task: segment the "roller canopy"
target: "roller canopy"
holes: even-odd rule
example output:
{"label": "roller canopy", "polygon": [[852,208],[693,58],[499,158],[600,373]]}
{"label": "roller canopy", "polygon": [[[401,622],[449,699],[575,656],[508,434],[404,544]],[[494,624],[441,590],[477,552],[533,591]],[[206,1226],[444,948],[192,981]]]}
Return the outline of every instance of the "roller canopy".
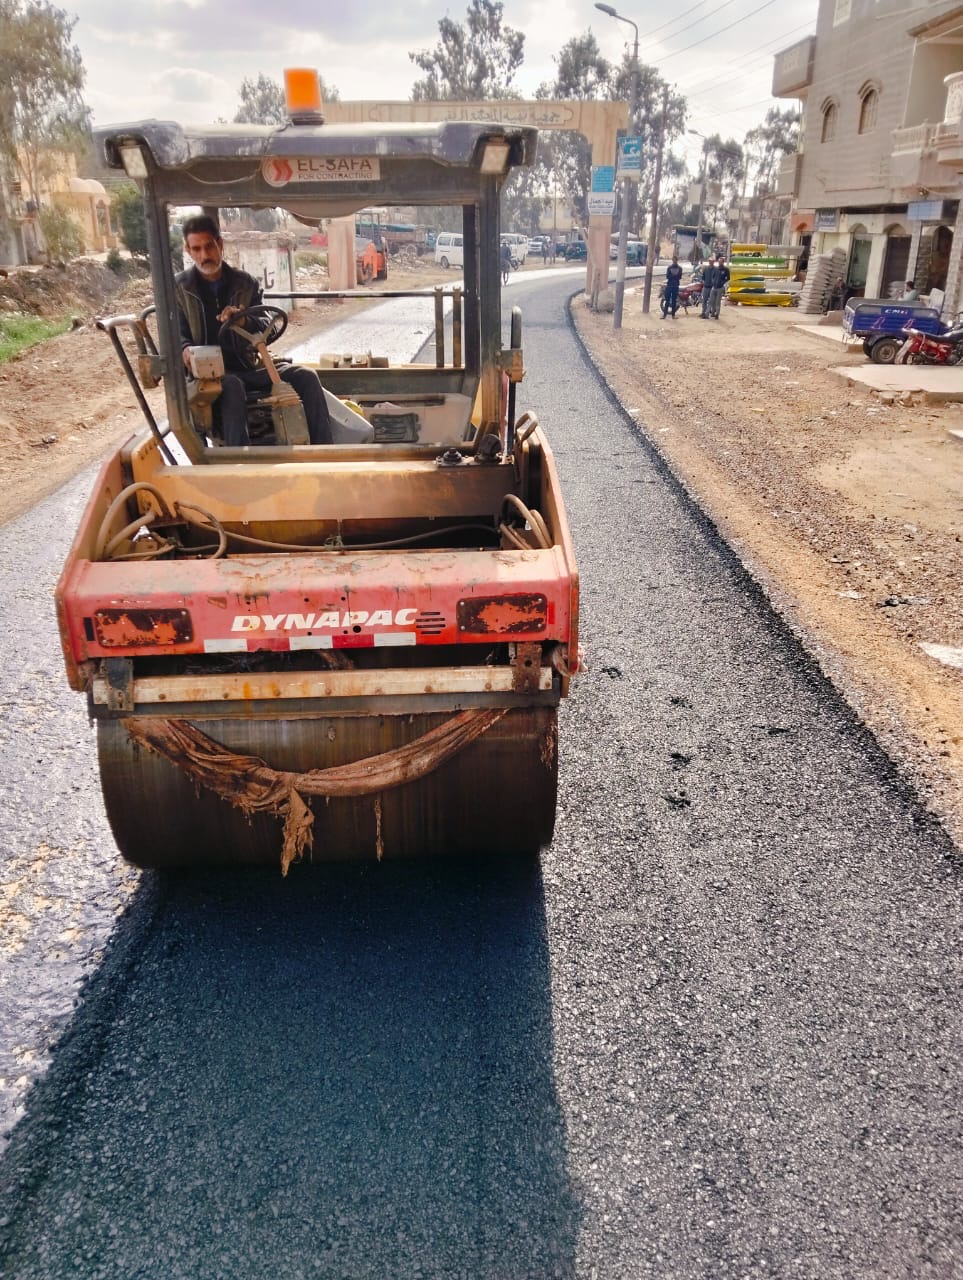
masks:
{"label": "roller canopy", "polygon": [[512,167],[529,165],[534,161],[537,130],[490,124],[447,122],[362,125],[287,125],[281,128],[246,124],[201,128],[164,121],[143,121],[97,131],[95,136],[109,167],[125,169],[124,150],[136,147],[156,188],[171,203],[233,204],[282,206],[317,216],[334,216],[374,202],[474,204],[492,172],[505,176]]}

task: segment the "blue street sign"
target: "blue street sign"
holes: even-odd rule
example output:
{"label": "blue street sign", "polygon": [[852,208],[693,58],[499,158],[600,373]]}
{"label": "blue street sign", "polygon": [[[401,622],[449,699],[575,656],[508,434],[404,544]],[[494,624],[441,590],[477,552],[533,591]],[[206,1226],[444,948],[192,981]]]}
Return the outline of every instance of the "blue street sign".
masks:
{"label": "blue street sign", "polygon": [[642,163],[641,150],[642,140],[641,136],[627,136],[618,139],[618,169],[617,178],[622,179],[639,180],[641,176]]}

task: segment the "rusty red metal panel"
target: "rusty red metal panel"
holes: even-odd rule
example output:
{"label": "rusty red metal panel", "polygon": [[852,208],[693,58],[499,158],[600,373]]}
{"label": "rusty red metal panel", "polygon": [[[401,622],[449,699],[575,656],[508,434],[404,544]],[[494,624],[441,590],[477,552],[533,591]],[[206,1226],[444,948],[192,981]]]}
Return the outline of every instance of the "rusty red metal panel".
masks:
{"label": "rusty red metal panel", "polygon": [[[291,556],[255,556],[190,562],[77,562],[62,583],[63,620],[75,662],[116,654],[122,645],[127,654],[245,650],[382,645],[465,645],[489,643],[500,635],[510,641],[570,642],[572,581],[563,556],[555,549],[525,551],[480,551],[352,554],[329,552]],[[191,638],[186,623],[169,631],[156,631],[150,619],[176,616],[190,618]],[[98,611],[106,625],[91,624]]]}
{"label": "rusty red metal panel", "polygon": [[129,609],[121,607],[97,609],[92,616],[93,627],[97,643],[104,649],[148,647],[167,647],[191,644],[194,637],[190,613],[183,608]]}
{"label": "rusty red metal panel", "polygon": [[491,596],[479,596],[458,600],[457,615],[459,632],[490,635],[497,634],[511,635],[544,631],[547,624],[547,597],[540,593]]}

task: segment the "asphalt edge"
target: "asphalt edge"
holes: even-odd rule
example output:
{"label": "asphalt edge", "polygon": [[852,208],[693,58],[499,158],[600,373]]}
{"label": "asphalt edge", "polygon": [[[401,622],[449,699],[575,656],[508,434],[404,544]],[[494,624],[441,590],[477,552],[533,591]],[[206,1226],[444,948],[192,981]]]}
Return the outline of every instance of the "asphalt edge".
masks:
{"label": "asphalt edge", "polygon": [[129,977],[149,953],[146,943],[158,927],[165,895],[161,876],[142,872],[140,883],[110,933],[101,959],[80,985],[72,1014],[60,1038],[50,1048],[50,1064],[31,1086],[24,1099],[24,1114],[9,1133],[0,1155],[0,1276],[11,1274],[4,1269],[13,1243],[11,1235],[19,1215],[47,1178],[51,1149],[62,1141],[65,1126],[57,1117],[73,1109],[85,1090],[88,1074],[104,1053],[111,1024],[128,985]]}
{"label": "asphalt edge", "polygon": [[[780,607],[775,582],[743,560],[683,474],[676,470],[637,416],[632,413],[601,372],[574,319],[573,302],[584,292],[579,288],[568,297],[566,319],[579,350],[609,403],[614,407],[647,454],[656,471],[678,497],[680,503],[732,574],[734,583],[744,589],[754,608],[779,634],[797,661],[796,669],[818,690],[829,695],[879,766],[883,777],[912,809],[917,827],[933,838],[937,846],[944,845],[941,860],[956,872],[963,872],[963,849],[956,843],[941,817],[933,812],[907,766],[888,751],[876,732],[865,722],[846,687],[820,655],[821,648],[829,657],[834,654],[816,635]],[[660,391],[650,386],[649,393],[657,402],[665,401]]]}

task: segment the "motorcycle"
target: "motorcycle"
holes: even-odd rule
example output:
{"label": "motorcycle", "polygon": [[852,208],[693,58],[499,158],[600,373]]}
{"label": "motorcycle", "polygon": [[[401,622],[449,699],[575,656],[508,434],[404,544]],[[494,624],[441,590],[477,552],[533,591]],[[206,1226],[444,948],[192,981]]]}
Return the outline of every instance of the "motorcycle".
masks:
{"label": "motorcycle", "polygon": [[952,328],[939,335],[927,333],[910,325],[903,328],[904,341],[894,359],[894,364],[938,364],[955,365],[963,361],[963,327]]}
{"label": "motorcycle", "polygon": [[[703,284],[701,279],[692,279],[684,284],[680,285],[678,296],[678,305],[688,311],[689,305],[700,305]],[[664,301],[665,291],[665,285],[663,284],[659,297],[660,302]]]}

